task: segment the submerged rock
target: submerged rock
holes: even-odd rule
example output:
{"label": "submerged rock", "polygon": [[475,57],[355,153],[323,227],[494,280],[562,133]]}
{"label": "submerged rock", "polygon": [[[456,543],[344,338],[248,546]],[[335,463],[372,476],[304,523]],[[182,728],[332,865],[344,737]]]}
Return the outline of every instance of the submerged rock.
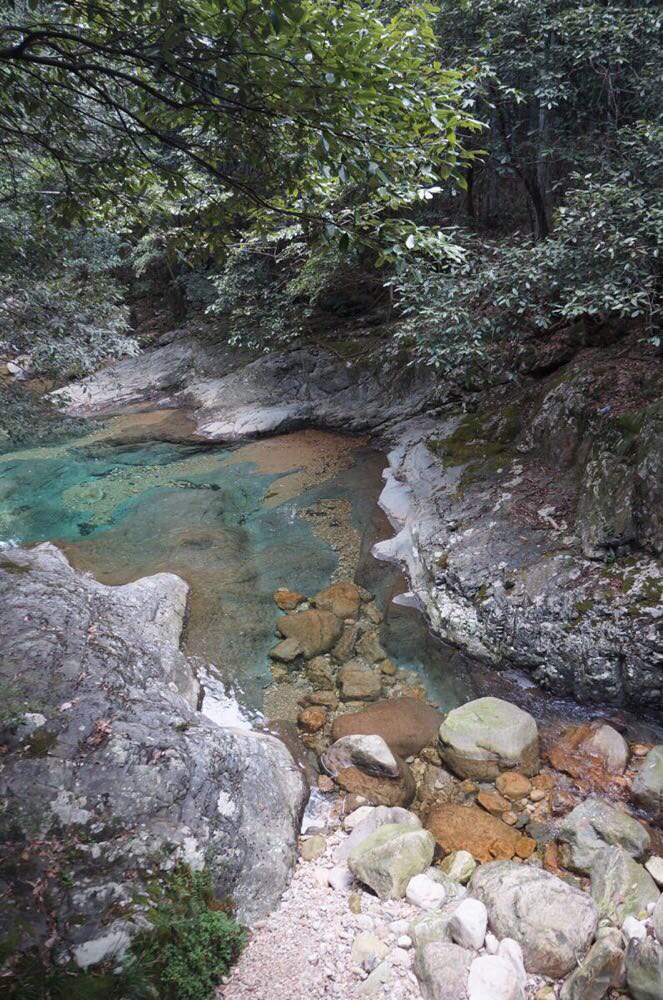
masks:
{"label": "submerged rock", "polygon": [[332,613],[340,619],[354,618],[358,616],[361,604],[361,592],[359,587],[348,581],[338,581],[319,592],[313,597],[312,602],[315,607]]}
{"label": "submerged rock", "polygon": [[302,611],[289,613],[279,619],[277,625],[279,632],[286,639],[291,639],[298,644],[301,653],[308,659],[329,651],[340,636],[343,628],[342,623],[332,612],[315,609],[309,609]]}
{"label": "submerged rock", "polygon": [[560,978],[569,973],[586,952],[596,933],[598,922],[598,913],[595,903],[589,895],[569,885],[551,873],[539,869],[504,861],[481,865],[470,880],[470,891],[487,905],[490,930],[499,938],[511,937],[522,947],[526,969],[530,972]]}
{"label": "submerged rock", "polygon": [[[11,561],[23,569],[19,574],[0,569],[0,676],[30,705],[38,705],[47,722],[32,736],[29,750],[12,746],[9,732],[0,780],[0,793],[7,806],[0,820],[0,837],[18,844],[13,874],[2,870],[0,935],[16,934],[16,949],[26,949],[57,933],[56,957],[64,961],[71,955],[87,965],[108,954],[103,941],[124,942],[145,916],[138,899],[168,880],[177,862],[209,869],[218,899],[234,899],[239,920],[250,923],[270,910],[285,887],[296,856],[296,837],[307,786],[284,743],[268,734],[218,726],[196,711],[199,691],[191,665],[178,649],[188,586],[178,577],[164,573],[120,587],[107,587],[73,570],[63,554],[51,544],[11,552]],[[40,878],[48,893],[54,926],[47,920],[31,888]],[[36,838],[43,845],[37,852],[30,849]],[[66,879],[61,859],[67,847]]]}
{"label": "submerged rock", "polygon": [[494,780],[501,771],[516,770],[526,775],[536,774],[539,768],[539,755],[538,732],[534,719],[527,713],[508,702],[492,697],[485,697],[468,703],[448,713],[439,730],[440,752],[443,760],[458,776],[483,781]]}
{"label": "submerged rock", "polygon": [[403,697],[379,701],[358,712],[342,714],[335,719],[332,728],[332,737],[335,741],[343,736],[354,734],[377,734],[383,738],[393,753],[404,758],[417,754],[422,748],[436,741],[441,718],[440,713],[419,699]]}

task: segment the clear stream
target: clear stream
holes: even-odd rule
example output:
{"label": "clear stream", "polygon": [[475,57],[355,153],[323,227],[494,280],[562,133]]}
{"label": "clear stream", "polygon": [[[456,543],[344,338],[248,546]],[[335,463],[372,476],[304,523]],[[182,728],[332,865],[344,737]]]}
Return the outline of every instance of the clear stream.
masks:
{"label": "clear stream", "polygon": [[190,583],[190,607],[184,638],[184,650],[209,666],[247,708],[261,710],[263,690],[271,683],[268,652],[274,641],[277,610],[271,598],[276,587],[286,586],[311,595],[344,571],[343,560],[357,568],[357,580],[373,592],[386,611],[382,632],[383,645],[398,664],[420,672],[432,698],[445,710],[488,692],[515,701],[543,720],[559,723],[586,717],[587,710],[539,691],[523,677],[487,668],[431,636],[419,611],[392,603],[391,597],[408,588],[397,568],[371,558],[372,545],[392,532],[377,503],[385,457],[358,438],[310,430],[231,447],[192,440],[192,426],[181,412],[159,411],[113,418],[81,438],[0,454],[0,544],[31,544],[49,540],[62,547],[73,565],[107,584],[120,584],[160,571],[176,572]]}

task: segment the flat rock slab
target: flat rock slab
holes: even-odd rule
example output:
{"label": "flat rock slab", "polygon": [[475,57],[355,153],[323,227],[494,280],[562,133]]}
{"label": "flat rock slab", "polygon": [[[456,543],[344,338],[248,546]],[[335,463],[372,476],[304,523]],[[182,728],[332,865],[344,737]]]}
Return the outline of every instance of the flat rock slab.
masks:
{"label": "flat rock slab", "polygon": [[511,937],[521,946],[527,971],[557,979],[567,975],[584,956],[596,933],[598,922],[597,907],[590,896],[546,871],[507,861],[484,864],[476,870],[470,882],[470,891],[485,904],[488,911],[490,930],[500,939]]}
{"label": "flat rock slab", "polygon": [[444,762],[459,776],[482,781],[493,781],[503,770],[516,770],[530,777],[539,771],[539,746],[537,725],[531,715],[508,702],[494,697],[487,697],[475,700],[449,712],[439,730],[440,753]]}
{"label": "flat rock slab", "polygon": [[302,653],[307,659],[329,651],[340,637],[343,627],[341,620],[328,611],[316,609],[308,609],[303,611],[290,613],[280,618],[277,623],[278,630],[285,639],[292,639],[297,643]]}
{"label": "flat rock slab", "polygon": [[469,852],[476,861],[483,862],[498,860],[510,860],[516,853],[520,841],[525,839],[520,831],[506,824],[496,817],[475,806],[468,806],[452,804],[443,804],[432,808],[427,817],[426,825],[445,854],[461,850]]}
{"label": "flat rock slab", "polygon": [[341,715],[335,719],[332,728],[332,737],[335,741],[343,736],[355,734],[375,734],[382,737],[394,754],[404,757],[418,754],[423,747],[435,743],[442,716],[434,708],[417,699],[404,697],[379,701],[358,712]]}

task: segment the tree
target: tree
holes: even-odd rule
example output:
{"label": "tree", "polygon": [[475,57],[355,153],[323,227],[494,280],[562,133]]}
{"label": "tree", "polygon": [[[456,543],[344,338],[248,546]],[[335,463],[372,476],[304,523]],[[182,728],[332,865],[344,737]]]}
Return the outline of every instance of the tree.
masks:
{"label": "tree", "polygon": [[[465,156],[456,138],[457,129],[476,125],[460,111],[460,74],[444,70],[435,57],[431,5],[411,2],[387,17],[379,2],[337,4],[334,0],[229,0],[83,0],[17,3],[0,0],[0,152],[4,159],[2,200],[45,196],[65,218],[118,210],[145,221],[166,197],[175,201],[179,215],[196,217],[197,237],[210,246],[228,237],[228,228],[277,214],[333,226],[334,206],[346,187],[389,205],[409,200],[412,188],[459,170]],[[34,157],[31,183],[24,183],[26,153]],[[344,229],[352,229],[352,216],[344,214]]]}

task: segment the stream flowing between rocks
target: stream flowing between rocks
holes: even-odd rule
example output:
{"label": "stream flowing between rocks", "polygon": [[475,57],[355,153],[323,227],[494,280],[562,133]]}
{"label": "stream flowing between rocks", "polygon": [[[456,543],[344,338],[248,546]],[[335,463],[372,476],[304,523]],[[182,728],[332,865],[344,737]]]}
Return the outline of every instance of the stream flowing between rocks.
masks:
{"label": "stream flowing between rocks", "polygon": [[[272,718],[295,718],[297,692],[273,682],[268,653],[274,642],[278,611],[272,596],[279,586],[311,595],[334,579],[354,578],[373,593],[385,611],[380,640],[394,663],[418,674],[430,697],[444,712],[482,694],[494,694],[516,702],[552,725],[585,718],[587,709],[543,693],[522,676],[490,669],[433,637],[418,609],[392,600],[408,588],[398,567],[373,559],[372,546],[392,533],[378,502],[385,459],[365,438],[309,429],[227,447],[198,439],[183,411],[161,410],[115,416],[84,436],[49,445],[29,448],[0,455],[0,544],[56,542],[76,569],[88,571],[103,584],[123,584],[157,572],[175,572],[190,584],[189,609],[183,650],[199,662],[207,678],[204,711],[218,721],[228,721],[223,691],[231,691],[247,717],[260,712]],[[623,716],[632,733],[647,736],[636,719]]]}

